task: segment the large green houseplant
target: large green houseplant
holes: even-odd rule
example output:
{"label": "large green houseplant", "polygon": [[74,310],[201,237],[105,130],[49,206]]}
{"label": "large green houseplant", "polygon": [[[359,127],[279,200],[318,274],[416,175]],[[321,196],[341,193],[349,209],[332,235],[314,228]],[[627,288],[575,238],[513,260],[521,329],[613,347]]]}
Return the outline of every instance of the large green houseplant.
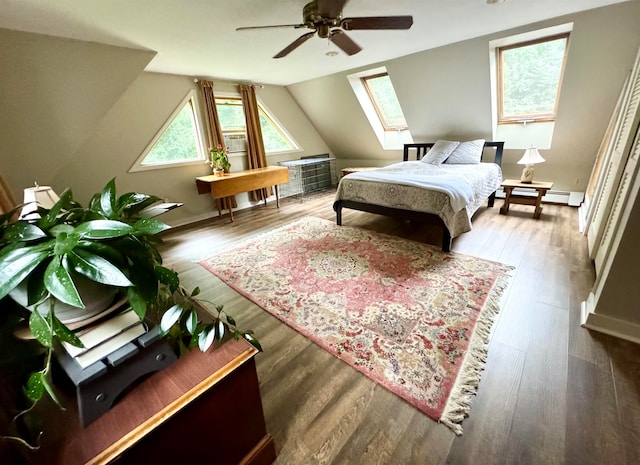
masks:
{"label": "large green houseplant", "polygon": [[86,307],[76,283],[82,279],[115,288],[126,297],[131,307],[141,319],[148,318],[153,312],[166,335],[171,336],[181,352],[198,345],[204,352],[215,341],[230,335],[237,339],[242,336],[261,351],[261,346],[251,331],[242,331],[237,328],[234,320],[217,305],[211,322],[203,323],[196,312],[194,298],[199,292],[198,288],[188,294],[180,285],[178,274],[162,265],[162,259],[157,247],[161,242],[158,234],[168,229],[168,225],[155,219],[143,217],[144,209],[160,200],[155,196],[131,192],[117,197],[115,181],[111,179],[100,193],[94,195],[86,208],[73,199],[72,190],[66,190],[51,209],[38,208],[39,217],[33,220],[12,220],[13,212],[0,216],[0,299],[4,298],[19,286],[25,287],[31,312],[19,308],[20,315],[10,321],[27,321],[32,334],[44,349],[43,368],[30,374],[23,390],[31,405],[18,416],[26,413],[46,395],[58,402],[50,377],[51,360],[55,339],[82,347],[81,341],[56,315],[56,306],[62,303],[81,308]]}

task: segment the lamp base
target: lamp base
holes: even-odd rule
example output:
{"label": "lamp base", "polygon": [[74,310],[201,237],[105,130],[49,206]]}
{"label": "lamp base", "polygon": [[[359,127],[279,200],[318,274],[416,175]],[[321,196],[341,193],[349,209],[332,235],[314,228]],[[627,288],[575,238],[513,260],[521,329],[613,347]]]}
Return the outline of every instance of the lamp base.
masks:
{"label": "lamp base", "polygon": [[534,168],[533,165],[526,165],[522,172],[520,182],[525,183],[532,183],[533,179],[534,172]]}

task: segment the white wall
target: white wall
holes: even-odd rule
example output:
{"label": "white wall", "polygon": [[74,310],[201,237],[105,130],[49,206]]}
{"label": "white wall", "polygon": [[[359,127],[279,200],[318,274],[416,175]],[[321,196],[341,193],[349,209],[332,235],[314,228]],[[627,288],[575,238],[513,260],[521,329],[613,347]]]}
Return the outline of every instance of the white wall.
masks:
{"label": "white wall", "polygon": [[[198,89],[192,77],[143,72],[155,52],[135,50],[15,31],[0,29],[0,99],[3,103],[0,119],[0,135],[2,155],[2,172],[16,199],[22,199],[22,189],[31,185],[35,179],[42,185],[51,185],[59,193],[67,187],[72,189],[77,200],[84,204],[114,176],[119,193],[135,190],[186,203],[183,207],[162,216],[162,220],[174,225],[190,222],[217,214],[211,196],[197,194],[194,177],[211,173],[207,164],[129,173],[130,168],[190,89]],[[268,158],[273,165],[280,159],[291,159],[330,151],[327,146],[287,90],[281,86],[267,86],[257,90],[258,96],[301,146],[303,151]],[[243,157],[232,157],[232,171],[245,168]],[[235,84],[216,81],[215,89],[234,90]],[[247,196],[238,196],[240,206],[249,204]]]}
{"label": "white wall", "polygon": [[0,129],[2,172],[17,199],[22,199],[22,188],[30,186],[36,181],[43,185],[51,182],[59,169],[71,159],[80,146],[91,134],[96,125],[153,57],[155,52],[128,49],[1,29],[0,30],[0,101],[2,105],[0,113]]}
{"label": "white wall", "polygon": [[[401,151],[383,151],[376,139],[347,81],[347,74],[383,65],[387,67],[414,139],[418,141],[433,141],[438,138],[460,139],[491,138],[492,128],[489,58],[489,40],[573,21],[574,25],[551,151],[543,152],[547,163],[536,166],[536,178],[554,181],[554,190],[584,191],[600,143],[626,76],[630,70],[640,43],[640,2],[634,1],[563,17],[462,42],[353,70],[289,86],[290,91],[338,158],[340,167],[347,165],[378,166],[401,160]],[[505,150],[503,169],[505,177],[519,177],[521,169],[516,163],[523,151]]]}

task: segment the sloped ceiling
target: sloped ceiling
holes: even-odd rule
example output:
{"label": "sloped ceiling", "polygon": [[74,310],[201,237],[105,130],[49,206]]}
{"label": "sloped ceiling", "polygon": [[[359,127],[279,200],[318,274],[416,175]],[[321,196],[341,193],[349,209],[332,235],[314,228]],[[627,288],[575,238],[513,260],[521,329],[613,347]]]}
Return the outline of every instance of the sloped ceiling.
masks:
{"label": "sloped ceiling", "polygon": [[350,31],[349,36],[363,48],[361,52],[350,57],[342,53],[329,57],[326,52],[338,49],[326,40],[315,37],[286,57],[276,60],[271,57],[308,30],[288,28],[235,32],[236,27],[243,26],[301,23],[304,0],[54,0],[0,0],[0,27],[158,52],[147,67],[146,71],[250,81],[271,84],[287,85],[367,65],[475,37],[562,15],[622,2],[626,0],[511,0],[490,4],[485,0],[397,0],[390,2],[375,0],[349,0],[343,11],[345,17],[413,14],[414,24],[409,31]]}
{"label": "sloped ceiling", "polygon": [[43,184],[69,160],[109,110],[138,76],[153,57],[155,52],[137,50],[45,36],[0,28],[0,98],[3,110],[0,114],[0,137],[2,141],[3,174],[17,193],[21,186],[33,185],[34,180]]}

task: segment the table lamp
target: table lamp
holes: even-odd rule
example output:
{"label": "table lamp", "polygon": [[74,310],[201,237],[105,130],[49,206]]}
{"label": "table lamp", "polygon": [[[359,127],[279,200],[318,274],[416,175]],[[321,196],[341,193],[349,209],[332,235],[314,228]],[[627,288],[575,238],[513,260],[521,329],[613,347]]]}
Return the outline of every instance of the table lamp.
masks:
{"label": "table lamp", "polygon": [[36,183],[34,187],[24,189],[24,204],[19,218],[22,220],[31,220],[39,218],[37,211],[38,206],[50,209],[59,199],[58,195],[54,192],[50,186],[40,186]]}
{"label": "table lamp", "polygon": [[533,147],[526,149],[523,157],[516,163],[526,165],[522,173],[520,181],[523,183],[532,183],[534,172],[533,164],[541,163],[545,161],[541,156],[537,148]]}

